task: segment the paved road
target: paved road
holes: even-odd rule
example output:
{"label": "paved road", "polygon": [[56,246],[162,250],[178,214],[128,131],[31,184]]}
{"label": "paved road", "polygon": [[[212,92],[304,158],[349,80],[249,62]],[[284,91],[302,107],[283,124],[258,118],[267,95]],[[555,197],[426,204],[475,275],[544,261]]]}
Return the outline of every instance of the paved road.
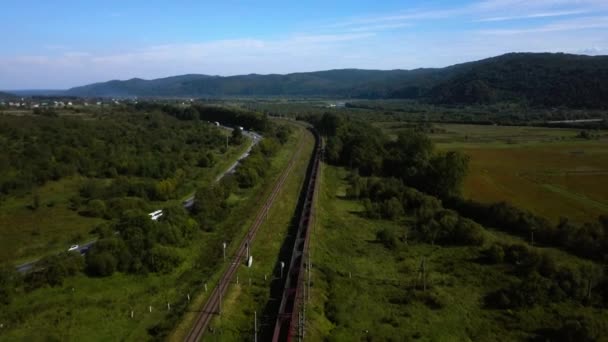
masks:
{"label": "paved road", "polygon": [[[253,147],[258,144],[262,140],[262,136],[254,132],[245,131],[242,133],[252,139],[250,145],[246,151],[227,169],[216,177],[215,181],[218,182],[225,176],[234,172],[240,161],[248,157]],[[38,261],[36,260],[31,262],[25,263],[17,266],[17,271],[23,273],[24,273],[32,269],[33,265]],[[77,251],[84,255],[89,249],[96,241],[96,239],[91,241],[84,244],[80,245],[78,249],[73,251]],[[188,209],[192,207],[194,203],[194,195],[184,201],[183,204],[184,208]],[[224,126],[219,127],[232,131],[232,128]]]}
{"label": "paved road", "polygon": [[[230,167],[216,177],[215,182],[219,182],[223,177],[234,172],[240,161],[248,157],[253,147],[258,144],[262,140],[262,136],[254,132],[244,131],[243,134],[251,138],[251,142],[248,148]],[[193,207],[195,195],[193,195],[187,199],[182,203],[186,209]],[[232,130],[232,128],[221,126],[226,129]]]}

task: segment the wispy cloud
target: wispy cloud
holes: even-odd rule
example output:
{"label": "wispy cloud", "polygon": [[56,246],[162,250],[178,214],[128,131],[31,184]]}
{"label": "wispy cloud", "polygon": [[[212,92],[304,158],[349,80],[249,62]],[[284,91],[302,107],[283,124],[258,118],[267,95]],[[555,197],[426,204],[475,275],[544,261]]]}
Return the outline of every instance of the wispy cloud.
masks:
{"label": "wispy cloud", "polygon": [[401,22],[408,21],[438,19],[445,18],[463,13],[463,9],[449,9],[443,10],[417,10],[405,12],[398,14],[384,15],[365,17],[356,18],[336,23],[325,25],[324,28],[343,28],[353,26],[388,23],[395,22]]}
{"label": "wispy cloud", "polygon": [[604,34],[608,25],[608,0],[473,0],[470,4],[457,7],[433,7],[412,9],[368,16],[339,18],[337,22],[321,25],[317,23],[303,23],[298,32],[288,32],[279,37],[244,37],[233,39],[209,39],[187,43],[177,43],[141,45],[101,46],[71,46],[47,45],[28,52],[0,55],[0,88],[67,87],[111,79],[125,79],[135,77],[153,78],[188,73],[198,73],[228,75],[248,73],[282,73],[352,67],[381,69],[429,67],[439,67],[515,51],[539,52],[543,51],[594,54],[608,53],[608,36]]}
{"label": "wispy cloud", "polygon": [[367,26],[363,26],[348,28],[347,31],[350,32],[376,32],[389,30],[393,30],[413,26],[413,24],[411,23],[395,23],[393,24],[371,25]]}
{"label": "wispy cloud", "polygon": [[474,20],[477,22],[492,22],[505,21],[516,20],[529,19],[542,18],[555,17],[585,14],[590,12],[590,10],[572,10],[568,11],[544,12],[538,13],[521,15],[513,16],[505,16],[485,18]]}
{"label": "wispy cloud", "polygon": [[590,29],[608,28],[608,16],[602,16],[598,17],[584,17],[571,20],[564,20],[540,26],[517,29],[509,29],[481,30],[477,33],[493,35],[513,35],[548,32],[565,31],[574,31]]}

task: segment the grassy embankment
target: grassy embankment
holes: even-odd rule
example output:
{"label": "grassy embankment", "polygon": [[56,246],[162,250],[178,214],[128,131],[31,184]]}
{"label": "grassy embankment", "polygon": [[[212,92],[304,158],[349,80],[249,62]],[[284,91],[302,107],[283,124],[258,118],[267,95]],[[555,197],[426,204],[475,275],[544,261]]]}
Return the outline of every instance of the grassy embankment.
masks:
{"label": "grassy embankment", "polygon": [[[577,138],[580,130],[574,129],[446,124],[434,124],[437,132],[430,135],[440,150],[459,150],[471,156],[469,173],[465,181],[463,192],[465,197],[484,202],[508,201],[520,208],[529,210],[554,222],[563,216],[577,222],[595,221],[599,214],[608,214],[608,137],[604,131],[598,140],[588,140]],[[385,123],[378,125],[394,135],[400,130],[398,123]]]}
{"label": "grassy embankment", "polygon": [[[235,279],[223,301],[223,315],[212,320],[210,326],[214,328],[214,333],[205,335],[203,340],[212,340],[219,338],[223,341],[241,341],[253,338],[253,327],[254,311],[257,311],[259,322],[261,322],[263,309],[269,298],[269,290],[272,279],[279,276],[273,273],[278,262],[277,258],[283,242],[290,227],[301,188],[314,143],[314,139],[308,131],[301,130],[303,135],[303,148],[291,172],[268,214],[268,219],[263,222],[259,229],[251,251],[254,261],[251,269],[243,265],[237,272],[239,283]],[[197,311],[186,315],[184,320],[174,332],[170,338],[174,341],[181,341],[190,329]],[[194,302],[196,308],[201,308],[208,294],[203,293]],[[210,282],[209,294],[212,288]]]}
{"label": "grassy embankment", "polygon": [[[179,303],[185,303],[188,294],[195,298],[203,283],[207,282],[211,285],[222,269],[222,264],[205,264],[201,271],[200,264],[221,252],[221,241],[229,241],[228,255],[232,254],[237,246],[235,242],[245,233],[261,203],[270,191],[276,179],[288,162],[303,134],[303,130],[297,130],[286,145],[281,148],[268,167],[268,177],[252,189],[239,190],[231,202],[231,215],[212,232],[202,232],[195,237],[190,245],[179,250],[183,263],[170,274],[129,275],[118,273],[106,278],[91,278],[81,275],[66,279],[62,287],[44,288],[18,296],[8,308],[0,314],[0,319],[4,327],[0,332],[0,340],[36,340],[40,339],[75,340],[125,340],[140,341],[149,339],[148,329],[168,321],[167,303],[171,303],[171,310],[175,310]],[[198,272],[191,271],[199,264]],[[130,317],[132,310],[135,317]]]}
{"label": "grassy embankment", "polygon": [[[0,264],[7,262],[15,265],[36,259],[46,254],[63,251],[73,243],[82,243],[94,239],[91,230],[97,225],[105,221],[99,218],[85,217],[70,209],[70,198],[78,194],[80,187],[88,178],[77,176],[47,183],[36,190],[40,199],[40,207],[35,210],[29,209],[33,202],[33,194],[29,193],[18,197],[9,197],[0,203]],[[179,189],[182,195],[190,194],[198,187],[213,180],[219,174],[225,171],[248,148],[250,140],[248,138],[245,143],[239,146],[230,146],[227,152],[221,155],[216,155],[217,164],[210,168],[197,168],[197,173],[193,179]],[[158,202],[150,203],[151,208],[161,208],[169,203]]]}
{"label": "grassy embankment", "polygon": [[[401,234],[411,221],[407,219],[401,222],[365,219],[361,214],[363,208],[360,202],[344,199],[346,183],[343,179],[347,173],[343,169],[323,165],[320,196],[317,208],[318,222],[313,231],[311,242],[313,265],[312,283],[312,299],[307,308],[307,340],[318,341],[327,339],[331,341],[388,340],[455,341],[508,341],[528,339],[538,328],[561,325],[559,315],[594,314],[594,310],[568,301],[543,307],[534,307],[528,310],[504,311],[483,308],[483,296],[517,279],[505,265],[488,265],[478,261],[482,247],[443,247],[411,241],[395,250],[388,249],[376,240],[376,232],[386,228]],[[558,250],[542,248],[558,258],[560,264],[581,265],[586,262]],[[520,239],[488,229],[486,246],[494,241],[514,242]],[[428,273],[428,288],[424,293],[419,277],[419,266],[424,256]]]}

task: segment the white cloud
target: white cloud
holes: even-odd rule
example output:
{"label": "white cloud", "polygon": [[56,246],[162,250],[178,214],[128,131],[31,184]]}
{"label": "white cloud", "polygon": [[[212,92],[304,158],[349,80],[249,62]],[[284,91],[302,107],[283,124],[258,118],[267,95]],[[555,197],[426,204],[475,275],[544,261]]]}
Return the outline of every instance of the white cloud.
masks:
{"label": "white cloud", "polygon": [[446,18],[452,16],[464,13],[463,9],[448,9],[446,10],[417,10],[405,12],[398,14],[385,15],[356,18],[324,26],[324,28],[344,28],[354,26],[359,26],[364,25],[397,22],[402,22],[404,21],[409,22],[417,20],[426,20]]}
{"label": "white cloud", "polygon": [[581,14],[589,13],[589,10],[572,10],[570,11],[544,12],[538,13],[521,15],[517,16],[510,16],[494,17],[479,19],[475,21],[479,22],[490,22],[505,21],[527,19],[542,18],[553,17],[574,15]]}
{"label": "white cloud", "polygon": [[581,49],[576,51],[577,53],[589,55],[608,55],[608,48],[605,48],[594,46],[593,47]]}
{"label": "white cloud", "polygon": [[608,28],[608,17],[601,16],[603,17],[584,17],[571,20],[564,20],[540,26],[527,28],[513,29],[480,30],[478,33],[492,35],[516,35],[547,32],[566,31],[574,31],[590,29]]}
{"label": "white cloud", "polygon": [[[406,69],[421,67],[439,67],[497,55],[508,52],[567,52],[593,54],[607,53],[608,38],[602,30],[608,27],[608,1],[588,0],[485,0],[457,8],[421,9],[348,19],[334,24],[302,30],[305,33],[291,33],[279,38],[215,40],[187,43],[156,45],[141,48],[125,47],[121,50],[81,51],[76,47],[45,45],[39,55],[0,56],[0,88],[41,88],[68,87],[112,79],[126,79],[134,77],[154,78],[189,73],[230,75],[253,73],[283,73],[341,68]],[[474,31],[453,28],[473,22],[481,29]],[[537,22],[506,22],[531,18],[545,18],[542,25]],[[425,31],[425,24],[433,24],[433,30]],[[448,31],[443,23],[453,24]]]}

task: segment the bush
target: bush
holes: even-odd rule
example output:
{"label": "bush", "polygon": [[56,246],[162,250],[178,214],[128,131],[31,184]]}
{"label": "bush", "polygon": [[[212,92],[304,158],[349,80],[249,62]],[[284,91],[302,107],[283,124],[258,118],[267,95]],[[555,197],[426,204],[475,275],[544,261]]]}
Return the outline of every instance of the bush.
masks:
{"label": "bush", "polygon": [[22,279],[20,274],[11,266],[5,267],[0,267],[0,307],[7,305],[11,303],[15,293],[16,288],[20,286]]}
{"label": "bush", "polygon": [[113,255],[108,252],[104,252],[87,255],[86,260],[86,270],[88,275],[103,277],[112,275],[115,271],[117,267],[117,260]]}
{"label": "bush", "polygon": [[493,244],[487,249],[482,252],[484,259],[493,264],[499,264],[504,262],[505,257],[505,253],[504,249],[501,245],[497,244]]}
{"label": "bush", "polygon": [[94,200],[90,200],[87,205],[86,209],[83,213],[83,215],[93,217],[104,217],[106,214],[106,206],[103,200],[95,199]]}
{"label": "bush", "polygon": [[152,248],[149,252],[146,258],[146,265],[149,271],[153,272],[168,273],[174,269],[181,261],[181,259],[177,253],[173,249],[157,245]]}
{"label": "bush", "polygon": [[25,279],[27,287],[30,290],[45,286],[57,286],[61,285],[66,277],[74,275],[81,271],[84,267],[84,263],[83,259],[79,253],[65,252],[60,254],[46,257],[40,260],[35,264],[33,269],[26,275]]}
{"label": "bush", "polygon": [[394,231],[390,229],[386,228],[384,228],[376,233],[376,240],[382,243],[386,248],[391,249],[395,249],[398,245],[398,239]]}

